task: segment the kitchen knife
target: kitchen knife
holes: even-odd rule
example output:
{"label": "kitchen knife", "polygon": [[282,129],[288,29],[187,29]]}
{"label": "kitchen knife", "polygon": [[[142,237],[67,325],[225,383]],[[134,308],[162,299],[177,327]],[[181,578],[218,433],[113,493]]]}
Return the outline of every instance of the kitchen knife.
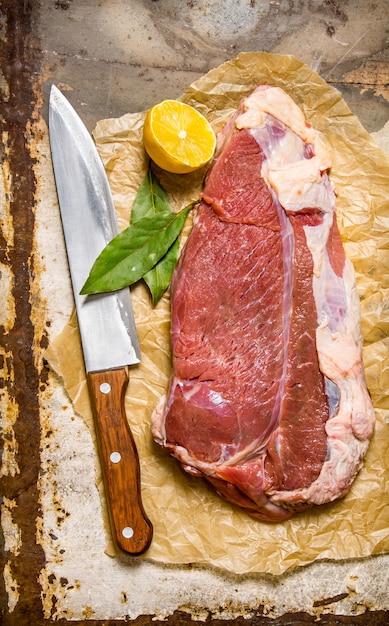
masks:
{"label": "kitchen knife", "polygon": [[53,166],[81,339],[107,501],[113,537],[118,547],[126,553],[138,555],[146,551],[152,539],[152,525],[144,510],[141,497],[139,456],[127,419],[124,406],[124,398],[129,379],[129,366],[140,362],[140,351],[128,288],[108,294],[81,296],[80,292],[99,253],[118,232],[114,207],[105,171],[91,136],[75,111],[59,90],[52,85],[49,104],[49,133]]}

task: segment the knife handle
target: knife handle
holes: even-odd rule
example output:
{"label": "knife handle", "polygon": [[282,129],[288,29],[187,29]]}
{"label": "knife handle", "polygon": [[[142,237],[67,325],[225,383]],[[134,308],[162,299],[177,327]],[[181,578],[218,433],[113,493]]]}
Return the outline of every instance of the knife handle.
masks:
{"label": "knife handle", "polygon": [[152,539],[153,527],[144,510],[141,497],[140,468],[138,453],[125,413],[124,398],[129,379],[128,367],[88,373],[88,380],[92,401],[95,426],[113,538],[120,549],[132,555],[139,555],[146,551]]}

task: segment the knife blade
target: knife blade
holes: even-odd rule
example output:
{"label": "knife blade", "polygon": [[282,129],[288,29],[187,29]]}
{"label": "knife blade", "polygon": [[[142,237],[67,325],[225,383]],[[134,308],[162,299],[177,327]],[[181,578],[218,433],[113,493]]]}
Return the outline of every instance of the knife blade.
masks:
{"label": "knife blade", "polygon": [[80,291],[96,258],[118,231],[113,201],[105,171],[92,138],[79,116],[59,89],[54,84],[51,88],[49,103],[49,133],[52,161],[82,346],[102,471],[113,539],[120,549],[132,555],[140,555],[146,551],[152,539],[153,527],[143,507],[141,492],[139,456],[125,411],[124,399],[129,380],[129,366],[139,363],[141,356],[128,288],[111,293],[81,296]]}

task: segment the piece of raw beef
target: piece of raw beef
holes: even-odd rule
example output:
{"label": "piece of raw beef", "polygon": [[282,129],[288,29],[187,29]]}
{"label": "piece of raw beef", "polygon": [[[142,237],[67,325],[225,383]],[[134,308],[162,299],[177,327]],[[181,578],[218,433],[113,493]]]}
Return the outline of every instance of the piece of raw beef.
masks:
{"label": "piece of raw beef", "polygon": [[360,311],[352,264],[346,259],[336,223],[334,192],[327,174],[332,162],[323,138],[306,122],[298,106],[278,87],[259,86],[243,103],[218,137],[217,155],[208,175],[193,228],[176,269],[171,286],[173,371],[168,394],[154,411],[152,431],[155,441],[177,458],[188,473],[206,478],[220,495],[261,520],[280,521],[304,509],[340,498],[346,493],[362,464],[374,426],[374,412],[365,383],[361,356]]}

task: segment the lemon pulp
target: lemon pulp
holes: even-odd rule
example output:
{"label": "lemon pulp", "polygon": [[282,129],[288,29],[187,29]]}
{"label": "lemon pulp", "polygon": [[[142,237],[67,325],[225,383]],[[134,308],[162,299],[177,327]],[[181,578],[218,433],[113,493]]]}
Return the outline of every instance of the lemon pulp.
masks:
{"label": "lemon pulp", "polygon": [[151,159],[160,167],[167,171],[181,174],[193,171],[207,164],[214,154],[216,143],[216,138],[213,130],[207,119],[195,109],[189,105],[175,100],[165,100],[150,109],[145,120],[143,132],[144,146]]}

